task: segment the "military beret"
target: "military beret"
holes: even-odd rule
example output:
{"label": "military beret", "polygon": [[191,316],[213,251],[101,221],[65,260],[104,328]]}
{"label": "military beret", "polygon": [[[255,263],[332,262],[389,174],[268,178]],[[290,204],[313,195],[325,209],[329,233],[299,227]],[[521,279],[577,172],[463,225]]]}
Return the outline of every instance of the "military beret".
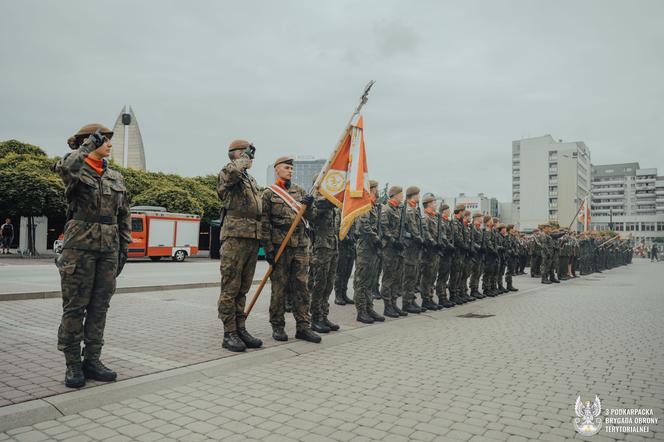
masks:
{"label": "military beret", "polygon": [[473,219],[483,217],[484,215],[480,212],[475,212],[472,216]]}
{"label": "military beret", "polygon": [[387,196],[392,197],[403,192],[402,187],[398,186],[393,186],[389,189],[388,194],[389,195]]}
{"label": "military beret", "polygon": [[237,150],[246,149],[251,143],[245,140],[239,139],[238,139],[231,142],[228,148],[228,151],[231,152]]}
{"label": "military beret", "polygon": [[274,168],[275,167],[280,164],[284,164],[282,163],[293,165],[293,163],[294,159],[292,157],[288,156],[284,156],[277,158],[277,159],[274,164]]}
{"label": "military beret", "polygon": [[539,232],[541,230],[539,228],[535,228],[534,230],[533,228],[533,233]]}
{"label": "military beret", "polygon": [[406,197],[408,197],[419,194],[420,193],[420,189],[416,186],[411,186],[406,189]]}
{"label": "military beret", "polygon": [[450,208],[448,204],[447,203],[443,203],[440,208],[441,211],[448,210]]}
{"label": "military beret", "polygon": [[514,227],[514,225],[512,224],[507,224],[506,227],[507,231],[511,231]]}
{"label": "military beret", "polygon": [[489,215],[485,215],[483,218],[483,222],[486,223],[487,223],[492,220],[492,217]]}
{"label": "military beret", "polygon": [[499,230],[502,230],[503,228],[507,228],[506,227],[504,223],[500,223],[495,227]]}
{"label": "military beret", "polygon": [[494,217],[493,220],[495,224],[496,224],[500,223],[500,218],[496,217]]}
{"label": "military beret", "polygon": [[464,217],[467,217],[471,215],[471,211],[466,209],[465,211],[464,209]]}
{"label": "military beret", "polygon": [[78,130],[76,134],[70,137],[67,141],[69,147],[73,149],[77,149],[84,140],[84,139],[100,130],[99,131],[108,138],[111,139],[113,135],[113,131],[109,129],[103,125],[98,123],[94,123],[85,125]]}
{"label": "military beret", "polygon": [[432,202],[436,200],[435,196],[431,193],[426,193],[428,194],[425,194],[422,200],[422,203],[425,204]]}
{"label": "military beret", "polygon": [[375,180],[369,180],[369,189],[377,188],[379,183]]}
{"label": "military beret", "polygon": [[459,213],[463,211],[465,211],[465,205],[463,204],[458,204],[454,210],[455,215],[456,214]]}

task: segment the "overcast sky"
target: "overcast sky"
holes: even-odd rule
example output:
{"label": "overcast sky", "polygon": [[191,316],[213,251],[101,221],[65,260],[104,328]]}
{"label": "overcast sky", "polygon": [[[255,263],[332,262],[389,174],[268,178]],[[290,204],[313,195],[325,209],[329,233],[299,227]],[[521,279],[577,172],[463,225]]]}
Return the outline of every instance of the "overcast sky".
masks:
{"label": "overcast sky", "polygon": [[664,175],[664,1],[384,1],[178,1],[0,0],[0,140],[14,138],[42,146],[51,155],[67,153],[66,139],[85,123],[101,122],[111,127],[124,104],[133,106],[144,139],[148,169],[189,175],[216,174],[225,162],[227,144],[236,137],[252,140],[259,149],[253,173],[262,184],[267,164],[283,154],[328,157],[367,80],[377,80],[364,113],[370,176],[383,182],[416,185],[442,196],[483,193],[509,201],[511,190],[511,140],[546,134],[568,141],[586,141],[594,164],[637,161],[644,167],[659,167]]}

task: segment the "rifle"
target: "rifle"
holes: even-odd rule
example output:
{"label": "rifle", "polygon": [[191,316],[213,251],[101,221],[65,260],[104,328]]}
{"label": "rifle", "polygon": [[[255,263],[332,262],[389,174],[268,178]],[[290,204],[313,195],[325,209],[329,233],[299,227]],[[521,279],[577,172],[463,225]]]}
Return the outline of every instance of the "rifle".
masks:
{"label": "rifle", "polygon": [[616,239],[620,237],[618,236],[614,236],[614,237],[610,239],[605,241],[597,247],[599,248],[604,246]]}
{"label": "rifle", "polygon": [[403,245],[405,245],[404,239],[405,239],[406,228],[407,208],[407,202],[404,200],[402,204],[400,215],[399,236],[399,242]]}
{"label": "rifle", "polygon": [[423,244],[424,242],[424,235],[423,220],[419,204],[418,203],[417,210],[419,225],[420,237],[422,241]]}
{"label": "rifle", "polygon": [[441,258],[444,254],[442,250],[442,237],[443,231],[442,226],[443,218],[442,211],[440,211],[438,215],[437,232],[437,237],[436,241],[438,248],[438,253]]}

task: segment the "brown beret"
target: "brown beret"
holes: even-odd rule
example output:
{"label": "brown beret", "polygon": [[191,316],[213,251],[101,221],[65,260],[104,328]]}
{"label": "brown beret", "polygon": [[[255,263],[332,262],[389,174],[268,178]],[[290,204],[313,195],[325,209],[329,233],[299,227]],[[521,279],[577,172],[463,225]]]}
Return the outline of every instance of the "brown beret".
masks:
{"label": "brown beret", "polygon": [[446,210],[450,208],[448,204],[447,203],[443,203],[440,208],[441,212],[442,211]]}
{"label": "brown beret", "polygon": [[377,188],[379,184],[378,181],[374,180],[369,180],[369,189]]}
{"label": "brown beret", "polygon": [[471,211],[466,209],[465,211],[464,209],[464,217],[467,217],[471,215]]}
{"label": "brown beret", "polygon": [[85,125],[78,130],[76,134],[71,137],[67,140],[69,147],[73,149],[77,149],[80,145],[89,135],[93,134],[99,130],[100,132],[108,138],[111,139],[113,135],[113,131],[112,131],[103,125],[98,123],[94,123]]}
{"label": "brown beret", "polygon": [[425,204],[432,202],[436,200],[435,196],[431,193],[428,193],[423,196],[422,203]]}
{"label": "brown beret", "polygon": [[465,211],[465,204],[461,203],[459,205],[458,203],[455,209],[455,213],[458,209],[460,211]]}
{"label": "brown beret", "polygon": [[507,228],[506,227],[504,223],[500,223],[496,226],[498,230],[502,230],[503,228]]}
{"label": "brown beret", "polygon": [[514,227],[514,225],[512,224],[507,224],[506,229],[508,230],[506,231],[511,231]]}
{"label": "brown beret", "polygon": [[240,139],[238,139],[231,142],[228,148],[229,153],[230,152],[247,148],[250,144],[250,142]]}
{"label": "brown beret", "polygon": [[403,192],[402,187],[398,186],[391,186],[388,192],[388,196],[391,197]]}
{"label": "brown beret", "polygon": [[492,217],[489,215],[485,215],[483,218],[483,222],[486,223],[488,223],[491,219],[492,221]]}
{"label": "brown beret", "polygon": [[275,167],[280,164],[284,163],[292,165],[294,160],[292,157],[288,156],[284,156],[277,158],[277,159],[274,164],[274,168]]}
{"label": "brown beret", "polygon": [[419,194],[420,193],[420,189],[416,186],[411,186],[406,189],[406,197],[408,197]]}
{"label": "brown beret", "polygon": [[480,212],[475,212],[472,216],[473,219],[481,217],[483,217],[483,214]]}

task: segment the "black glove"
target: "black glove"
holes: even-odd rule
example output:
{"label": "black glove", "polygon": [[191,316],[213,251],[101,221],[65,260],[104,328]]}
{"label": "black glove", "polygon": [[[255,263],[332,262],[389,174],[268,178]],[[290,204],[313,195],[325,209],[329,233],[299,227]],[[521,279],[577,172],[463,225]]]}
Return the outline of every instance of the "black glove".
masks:
{"label": "black glove", "polygon": [[403,251],[405,248],[405,246],[403,242],[398,240],[396,240],[394,244],[394,248],[398,251]]}
{"label": "black glove", "polygon": [[116,273],[116,277],[119,276],[123,269],[128,258],[128,254],[127,250],[121,250],[118,255],[118,265]]}
{"label": "black glove", "polygon": [[269,251],[266,251],[265,254],[265,258],[268,263],[273,267],[275,266],[275,251],[273,250]]}
{"label": "black glove", "polygon": [[314,196],[309,194],[303,197],[300,202],[305,205],[305,206],[310,207],[313,205],[314,201]]}
{"label": "black glove", "polygon": [[379,238],[375,237],[373,239],[373,244],[375,248],[380,250],[382,247],[382,242]]}
{"label": "black glove", "polygon": [[104,143],[106,139],[106,138],[101,132],[99,128],[94,134],[90,135],[90,139],[96,148],[97,148],[101,147]]}
{"label": "black glove", "polygon": [[252,145],[254,144],[250,144],[245,150],[243,153],[253,160],[255,156],[255,154],[256,148]]}

